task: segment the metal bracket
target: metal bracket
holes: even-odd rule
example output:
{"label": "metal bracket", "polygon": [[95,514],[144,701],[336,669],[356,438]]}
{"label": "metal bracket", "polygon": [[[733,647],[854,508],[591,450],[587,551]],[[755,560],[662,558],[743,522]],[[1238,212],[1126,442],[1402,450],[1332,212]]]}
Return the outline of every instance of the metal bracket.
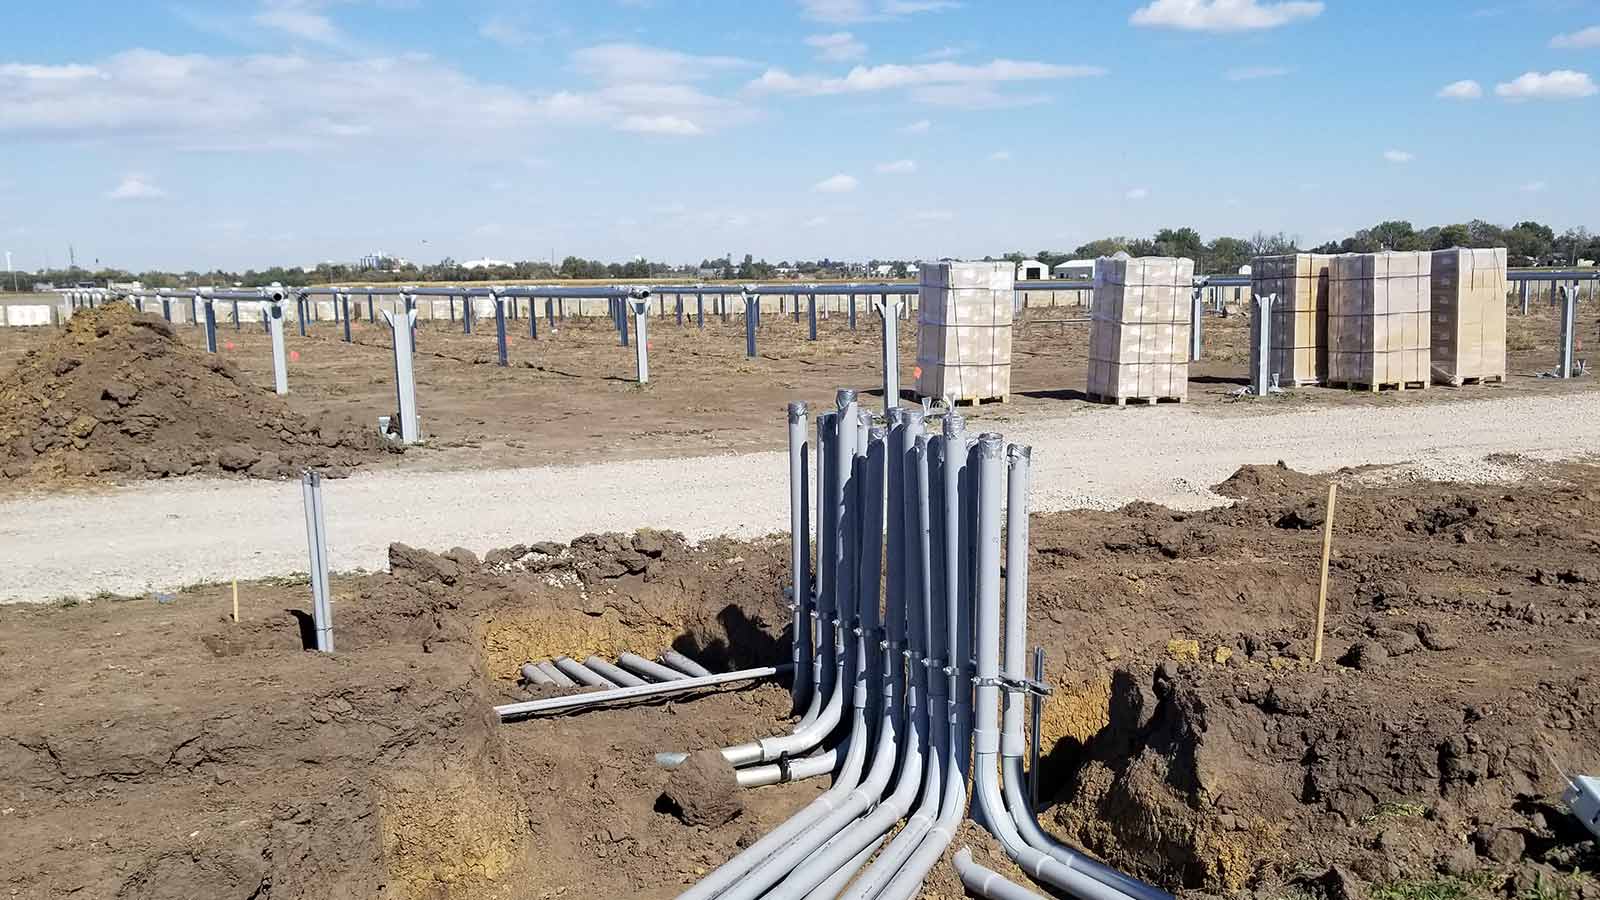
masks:
{"label": "metal bracket", "polygon": [[1035,695],[1046,698],[1052,694],[1052,689],[1049,684],[1029,678],[1012,678],[1002,675],[996,679],[1000,687],[1008,692]]}

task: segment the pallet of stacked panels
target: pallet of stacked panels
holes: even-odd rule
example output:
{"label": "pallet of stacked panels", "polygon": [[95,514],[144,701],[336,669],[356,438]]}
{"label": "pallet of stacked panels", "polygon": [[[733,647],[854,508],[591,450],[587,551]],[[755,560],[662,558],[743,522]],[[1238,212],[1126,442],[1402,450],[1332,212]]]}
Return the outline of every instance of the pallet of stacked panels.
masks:
{"label": "pallet of stacked panels", "polygon": [[1425,389],[1431,381],[1431,277],[1431,254],[1425,251],[1335,255],[1329,267],[1328,318],[1328,385],[1369,391]]}
{"label": "pallet of stacked panels", "polygon": [[1147,258],[1108,257],[1097,260],[1092,311],[1087,394],[1091,400],[1122,405],[1132,402],[1183,402],[1187,397],[1191,291],[1193,283],[1193,261],[1186,258],[1151,257]]}
{"label": "pallet of stacked panels", "polygon": [[1506,340],[1507,252],[1504,248],[1475,249],[1453,248],[1433,252],[1431,266],[1431,362],[1434,381],[1452,385],[1504,382],[1506,372]]}
{"label": "pallet of stacked panels", "polygon": [[921,397],[944,398],[957,403],[1007,402],[1010,391],[1011,339],[1014,305],[1015,268],[1007,262],[939,262],[920,266],[917,351],[916,392]]}

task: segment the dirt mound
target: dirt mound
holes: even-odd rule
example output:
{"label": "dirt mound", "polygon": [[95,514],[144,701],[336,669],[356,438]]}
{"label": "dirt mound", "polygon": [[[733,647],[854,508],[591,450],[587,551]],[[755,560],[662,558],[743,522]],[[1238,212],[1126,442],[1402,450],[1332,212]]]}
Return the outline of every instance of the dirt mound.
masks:
{"label": "dirt mound", "polygon": [[1212,487],[1213,491],[1223,496],[1235,499],[1248,499],[1270,495],[1278,495],[1310,489],[1320,484],[1326,485],[1325,479],[1295,471],[1281,461],[1272,466],[1253,464],[1243,466],[1227,479]]}
{"label": "dirt mound", "polygon": [[300,417],[270,392],[246,382],[226,359],[187,347],[179,341],[169,323],[118,303],[76,314],[61,335],[25,357],[0,382],[0,480],[47,480],[107,477],[167,477],[203,472],[281,479],[309,466],[336,476],[390,449],[377,435],[346,426],[334,427]]}

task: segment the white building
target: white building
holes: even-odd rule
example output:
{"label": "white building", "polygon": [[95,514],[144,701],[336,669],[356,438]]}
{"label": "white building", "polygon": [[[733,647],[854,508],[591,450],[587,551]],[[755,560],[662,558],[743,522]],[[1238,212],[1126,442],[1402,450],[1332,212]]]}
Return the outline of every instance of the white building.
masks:
{"label": "white building", "polygon": [[1041,262],[1037,260],[1025,260],[1018,264],[1016,274],[1016,280],[1020,281],[1033,280],[1042,280],[1048,278],[1048,268]]}
{"label": "white building", "polygon": [[469,260],[460,263],[461,268],[469,270],[474,270],[482,268],[493,268],[508,267],[512,265],[510,262],[488,258],[479,258],[481,259]]}
{"label": "white building", "polygon": [[1052,273],[1055,278],[1062,279],[1092,278],[1094,271],[1094,261],[1087,259],[1074,259],[1060,263],[1053,267]]}

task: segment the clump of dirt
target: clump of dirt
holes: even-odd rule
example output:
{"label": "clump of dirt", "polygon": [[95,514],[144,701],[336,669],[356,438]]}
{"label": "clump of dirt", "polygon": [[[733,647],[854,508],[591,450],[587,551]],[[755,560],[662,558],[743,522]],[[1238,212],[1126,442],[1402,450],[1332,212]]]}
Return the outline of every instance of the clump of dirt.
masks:
{"label": "clump of dirt", "polygon": [[742,789],[738,784],[733,770],[718,750],[704,749],[692,752],[684,763],[674,771],[660,799],[675,817],[687,825],[721,826],[743,813]]}
{"label": "clump of dirt", "polygon": [[103,478],[159,478],[200,472],[280,479],[312,466],[334,477],[395,448],[370,431],[312,421],[293,412],[273,394],[244,380],[228,360],[183,345],[168,322],[119,303],[75,314],[61,334],[20,361],[0,382],[0,479],[42,481]]}
{"label": "clump of dirt", "polygon": [[1562,770],[1588,772],[1600,767],[1591,736],[1600,732],[1600,679],[1584,661],[1600,643],[1600,572],[1591,561],[1600,550],[1600,473],[1587,466],[1555,467],[1549,479],[1513,485],[1366,485],[1340,478],[1323,658],[1313,659],[1315,609],[1328,478],[1270,467],[1246,467],[1217,489],[1243,498],[1231,507],[1184,514],[1137,503],[1115,513],[1082,512],[1034,517],[1030,635],[1068,665],[1045,712],[1047,823],[1074,842],[1168,888],[1281,897],[1290,889],[1326,897],[1368,883],[1394,890],[1444,879],[1467,896],[1530,896],[1535,887],[1582,896],[1599,891],[1600,854],[1561,804]]}

